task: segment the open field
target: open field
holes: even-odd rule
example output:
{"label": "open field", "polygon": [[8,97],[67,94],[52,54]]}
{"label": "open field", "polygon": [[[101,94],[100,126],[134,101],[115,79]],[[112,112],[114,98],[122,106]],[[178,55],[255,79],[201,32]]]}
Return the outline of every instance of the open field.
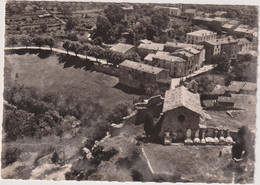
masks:
{"label": "open field", "polygon": [[[227,170],[227,166],[228,166],[231,160],[231,147],[225,146],[186,146],[182,145],[170,146],[166,146],[155,144],[148,143],[142,145],[143,148],[149,162],[155,174],[164,174],[169,175],[176,176],[180,175],[182,180],[197,182],[205,182],[210,183],[214,182],[231,183],[232,181],[232,176],[231,171]],[[223,156],[219,157],[219,152],[222,151],[222,155]]]}
{"label": "open field", "polygon": [[75,68],[66,66],[62,63],[60,64],[57,56],[52,54],[49,58],[41,59],[35,54],[31,55],[30,54],[20,55],[15,54],[13,55],[7,55],[5,59],[5,67],[11,69],[11,75],[13,79],[17,81],[20,85],[31,86],[35,87],[45,93],[52,92],[57,92],[62,96],[71,95],[80,97],[85,98],[90,98],[100,105],[106,109],[113,107],[118,103],[124,101],[132,102],[133,98],[133,95],[129,95],[118,89],[113,88],[118,82],[118,78],[96,72],[86,71],[80,68],[75,69]]}

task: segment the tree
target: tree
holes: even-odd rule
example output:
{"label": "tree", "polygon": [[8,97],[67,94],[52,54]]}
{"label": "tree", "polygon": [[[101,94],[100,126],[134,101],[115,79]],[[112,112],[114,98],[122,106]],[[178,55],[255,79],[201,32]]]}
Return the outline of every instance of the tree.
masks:
{"label": "tree", "polygon": [[33,40],[33,41],[37,47],[38,45],[39,49],[41,47],[45,44],[45,41],[43,37],[41,36],[36,36]]}
{"label": "tree", "polygon": [[71,30],[76,26],[78,25],[78,21],[75,19],[70,18],[67,22],[65,26],[65,27],[67,30]]}
{"label": "tree", "polygon": [[159,11],[155,13],[152,16],[151,20],[153,25],[158,27],[159,28],[165,28],[168,24],[170,20],[170,19],[166,12],[164,11]]}
{"label": "tree", "polygon": [[31,43],[31,38],[27,35],[23,35],[20,37],[20,41],[22,45],[26,46],[26,49]]}
{"label": "tree", "polygon": [[44,40],[46,45],[48,45],[52,51],[52,47],[53,47],[55,42],[54,38],[50,37],[46,37]]}
{"label": "tree", "polygon": [[140,62],[141,61],[141,57],[137,54],[139,53],[133,52],[128,54],[127,54],[125,58],[129,60],[136,61],[136,62]]}
{"label": "tree", "polygon": [[103,40],[101,36],[99,36],[95,38],[93,44],[96,45],[100,45],[101,47]]}
{"label": "tree", "polygon": [[123,10],[120,6],[116,5],[108,5],[108,6],[104,11],[105,15],[108,19],[113,25],[120,22],[123,18],[124,20],[124,14]]}
{"label": "tree", "polygon": [[70,48],[70,50],[74,52],[76,55],[77,57],[77,55],[81,50],[82,52],[82,45],[78,42],[72,42]]}
{"label": "tree", "polygon": [[157,32],[156,26],[155,28],[154,26],[150,24],[150,25],[147,26],[146,31],[146,36],[148,40],[153,40],[154,36],[156,36]]}
{"label": "tree", "polygon": [[13,36],[7,37],[6,44],[8,46],[12,46],[13,49],[14,45],[17,45],[18,44],[17,37],[12,35]]}
{"label": "tree", "polygon": [[103,40],[103,41],[107,41],[108,37],[108,32],[111,28],[111,24],[108,19],[104,17],[98,16],[97,19],[96,25],[96,29],[92,36],[92,39],[97,38],[95,37],[101,36]]}
{"label": "tree", "polygon": [[126,55],[120,52],[111,51],[110,49],[110,54],[108,55],[107,60],[112,63],[116,66],[124,61],[126,57]]}
{"label": "tree", "polygon": [[48,24],[42,23],[40,25],[40,29],[43,30],[41,31],[45,33],[47,30],[47,25]]}
{"label": "tree", "polygon": [[70,50],[71,46],[71,41],[65,41],[62,46],[67,52],[67,55]]}

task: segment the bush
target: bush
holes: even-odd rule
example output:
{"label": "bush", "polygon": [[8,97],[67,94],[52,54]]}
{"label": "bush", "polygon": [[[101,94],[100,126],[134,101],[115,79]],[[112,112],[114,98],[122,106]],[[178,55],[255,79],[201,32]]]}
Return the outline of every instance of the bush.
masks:
{"label": "bush", "polygon": [[122,122],[123,118],[124,117],[128,115],[130,111],[131,107],[132,106],[127,103],[119,103],[110,113],[107,119],[110,122],[118,124],[121,122]]}
{"label": "bush", "polygon": [[12,163],[16,162],[19,157],[21,153],[20,149],[13,147],[11,148],[9,148],[5,151],[3,151],[4,155],[3,153],[2,166],[2,168],[4,168],[9,165],[14,164]]}

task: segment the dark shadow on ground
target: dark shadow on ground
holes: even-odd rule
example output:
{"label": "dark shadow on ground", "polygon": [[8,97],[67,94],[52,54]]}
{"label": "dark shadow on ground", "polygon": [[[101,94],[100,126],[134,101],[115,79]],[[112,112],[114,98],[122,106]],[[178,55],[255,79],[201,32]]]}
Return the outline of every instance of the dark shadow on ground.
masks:
{"label": "dark shadow on ground", "polygon": [[45,59],[49,57],[53,54],[53,52],[49,50],[33,49],[16,49],[14,50],[7,50],[5,51],[5,55],[10,55],[15,54],[22,55],[29,54],[33,54],[37,55],[40,59]]}
{"label": "dark shadow on ground", "polygon": [[119,83],[114,86],[112,87],[115,88],[119,89],[128,94],[141,95],[145,95],[145,91],[143,90],[136,89],[126,86],[122,84]]}
{"label": "dark shadow on ground", "polygon": [[58,54],[58,60],[61,65],[63,62],[64,66],[62,67],[66,68],[71,67],[75,67],[73,68],[78,69],[80,68],[87,71],[87,70],[91,70],[93,66],[93,62],[89,61],[91,60],[86,59],[82,59],[78,57],[75,56],[71,56],[67,54]]}

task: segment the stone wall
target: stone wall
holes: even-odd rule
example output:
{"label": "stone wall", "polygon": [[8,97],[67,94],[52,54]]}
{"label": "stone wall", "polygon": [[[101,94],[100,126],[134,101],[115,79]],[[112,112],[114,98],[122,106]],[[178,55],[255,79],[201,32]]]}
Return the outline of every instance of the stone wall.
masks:
{"label": "stone wall", "polygon": [[119,68],[113,67],[115,66],[103,65],[94,63],[93,67],[93,71],[94,69],[95,71],[100,72],[114,76],[119,77]]}

